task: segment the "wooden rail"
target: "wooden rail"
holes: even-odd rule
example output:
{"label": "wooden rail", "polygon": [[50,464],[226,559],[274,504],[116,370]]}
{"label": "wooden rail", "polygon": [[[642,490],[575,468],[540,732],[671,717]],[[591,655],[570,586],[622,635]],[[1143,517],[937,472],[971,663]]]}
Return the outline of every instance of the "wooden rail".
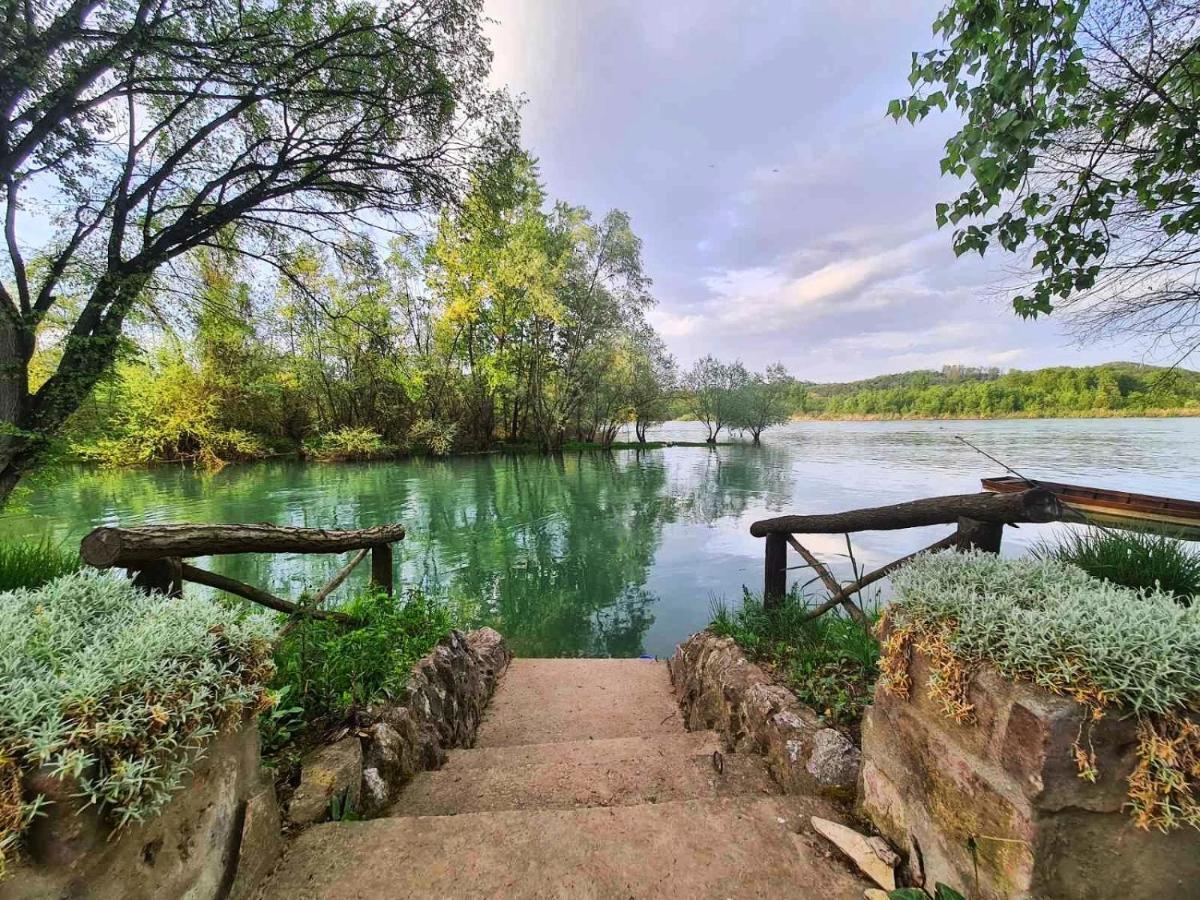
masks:
{"label": "wooden rail", "polygon": [[[1063,518],[1063,507],[1050,491],[1031,489],[1018,493],[1003,494],[987,493],[943,496],[880,507],[866,508],[831,514],[780,517],[757,521],[750,526],[752,536],[765,538],[764,567],[764,605],[769,608],[779,605],[787,592],[788,547],[795,549],[820,578],[830,593],[829,598],[808,612],[810,617],[816,617],[839,605],[854,619],[864,621],[865,616],[852,597],[864,587],[885,577],[923,552],[951,547],[999,552],[1004,524],[1052,522]],[[833,534],[875,530],[895,530],[938,524],[956,524],[956,532],[926,548],[859,577],[852,584],[840,585],[822,563],[795,538],[796,534]]]}
{"label": "wooden rail", "polygon": [[[338,531],[264,524],[170,524],[125,528],[97,527],[81,541],[80,552],[83,562],[98,568],[126,567],[136,584],[146,590],[181,597],[183,581],[206,585],[282,612],[305,615],[352,624],[355,620],[343,613],[320,609],[321,604],[369,554],[371,558],[371,582],[392,595],[394,587],[392,544],[405,538],[405,528],[397,523],[363,529]],[[315,595],[311,604],[303,607],[258,588],[183,562],[188,557],[250,553],[339,553],[354,550],[359,552]]]}

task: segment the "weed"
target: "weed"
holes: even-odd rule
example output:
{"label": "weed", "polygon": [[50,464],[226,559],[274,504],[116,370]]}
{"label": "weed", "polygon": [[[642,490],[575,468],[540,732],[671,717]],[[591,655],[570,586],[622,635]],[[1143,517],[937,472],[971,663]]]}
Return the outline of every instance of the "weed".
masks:
{"label": "weed", "polygon": [[77,571],[82,565],[76,552],[70,551],[45,539],[39,542],[21,541],[6,541],[0,545],[0,592],[40,587],[58,577]]}
{"label": "weed", "polygon": [[817,709],[832,725],[856,732],[864,710],[870,702],[878,672],[879,648],[869,625],[862,625],[834,610],[813,620],[808,618],[809,602],[798,590],[793,590],[778,607],[766,609],[759,598],[745,590],[741,606],[735,610],[720,598],[712,602],[713,616],[709,629],[719,635],[733,637],[751,658],[769,665],[801,701]]}
{"label": "weed", "polygon": [[1036,557],[1057,559],[1077,565],[1090,575],[1117,584],[1136,589],[1159,590],[1172,595],[1177,601],[1186,605],[1200,592],[1200,555],[1181,541],[1158,533],[1095,528],[1082,531],[1073,531],[1063,537],[1055,544],[1044,543],[1033,550]]}

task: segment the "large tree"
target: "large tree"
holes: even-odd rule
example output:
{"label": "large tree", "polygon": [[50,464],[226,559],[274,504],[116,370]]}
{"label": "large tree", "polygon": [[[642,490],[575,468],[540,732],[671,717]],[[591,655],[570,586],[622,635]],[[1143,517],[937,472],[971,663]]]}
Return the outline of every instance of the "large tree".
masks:
{"label": "large tree", "polygon": [[966,180],[963,192],[935,209],[938,225],[954,224],[954,251],[983,253],[993,246],[1028,254],[1034,278],[1012,298],[1017,313],[1031,317],[1068,307],[1077,325],[1088,331],[1139,332],[1154,338],[1171,337],[1186,354],[1200,344],[1200,2],[1182,0],[950,0],[933,24],[942,46],[912,56],[912,96],[892,101],[890,114],[916,123],[932,110],[952,107],[963,117],[962,125],[946,144],[941,170]]}
{"label": "large tree", "polygon": [[[484,86],[491,58],[480,23],[482,0],[15,0],[0,6],[0,189],[4,191],[6,253],[0,302],[0,501],[110,366],[129,313],[149,296],[157,272],[196,248],[231,246],[270,265],[293,234],[336,248],[349,226],[378,226],[453,197],[466,164],[488,143],[482,123],[509,119],[501,99]],[[57,366],[41,384],[30,381],[30,363],[39,339],[62,341]],[[81,299],[68,309],[60,299],[67,294]]]}

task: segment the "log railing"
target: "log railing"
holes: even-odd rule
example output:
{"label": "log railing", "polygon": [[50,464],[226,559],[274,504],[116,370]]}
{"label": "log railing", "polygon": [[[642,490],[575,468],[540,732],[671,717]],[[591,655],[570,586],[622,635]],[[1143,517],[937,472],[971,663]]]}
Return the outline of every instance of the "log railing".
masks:
{"label": "log railing", "polygon": [[[974,548],[988,552],[999,552],[1004,524],[1043,523],[1063,519],[1063,509],[1057,498],[1047,490],[1035,489],[1008,494],[982,493],[929,498],[881,507],[867,508],[832,514],[778,517],[754,522],[749,530],[753,536],[765,538],[764,569],[764,606],[776,607],[787,593],[788,547],[794,549],[814,571],[830,592],[829,598],[809,611],[809,617],[816,617],[839,605],[853,618],[862,621],[866,617],[852,598],[864,587],[882,579],[923,552],[954,547],[961,550]],[[795,534],[847,534],[863,531],[902,529],[954,523],[956,530],[928,547],[858,577],[850,584],[840,585],[825,565],[796,539]]]}
{"label": "log railing", "polygon": [[[393,590],[392,544],[405,538],[405,527],[394,524],[344,531],[258,524],[193,525],[177,524],[125,528],[103,527],[94,529],[81,541],[80,554],[86,564],[99,568],[125,567],[138,587],[180,597],[184,580],[205,585],[288,614],[304,613],[313,617],[351,623],[355,620],[343,613],[321,609],[320,605],[367,556],[371,555],[371,582],[391,594]],[[183,561],[191,557],[248,553],[340,553],[357,551],[347,564],[303,606],[224,575],[204,570]]]}

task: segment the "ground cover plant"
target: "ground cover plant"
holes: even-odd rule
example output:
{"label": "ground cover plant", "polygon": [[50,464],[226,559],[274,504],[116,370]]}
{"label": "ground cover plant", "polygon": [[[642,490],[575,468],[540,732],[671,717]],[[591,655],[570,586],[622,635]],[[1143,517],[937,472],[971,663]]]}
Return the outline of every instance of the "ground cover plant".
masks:
{"label": "ground cover plant", "polygon": [[6,541],[0,544],[0,593],[25,588],[39,587],[55,578],[77,571],[82,566],[78,554],[45,539],[41,541]]}
{"label": "ground cover plant", "polygon": [[1183,542],[1162,534],[1099,528],[1091,528],[1084,531],[1072,531],[1054,543],[1043,544],[1035,550],[1036,555],[1058,559],[1078,566],[1092,576],[1134,589],[1158,589],[1173,596],[1180,603],[1189,604],[1200,591],[1200,555]]}
{"label": "ground cover plant", "polygon": [[468,616],[465,611],[415,591],[397,599],[382,592],[367,591],[338,608],[363,624],[355,626],[300,616],[286,630],[275,651],[276,673],[270,685],[279,703],[266,714],[262,723],[267,752],[279,754],[308,734],[341,721],[374,702],[397,697],[405,685],[413,665],[454,628],[460,626]]}
{"label": "ground cover plant", "polygon": [[[1106,716],[1136,717],[1139,724],[1139,762],[1129,782],[1130,808],[1139,827],[1168,830],[1187,823],[1200,829],[1200,728],[1192,717],[1200,708],[1200,607],[1185,607],[1160,590],[1136,590],[1095,578],[1077,566],[1052,558],[1005,559],[988,553],[946,553],[925,555],[892,576],[896,599],[887,610],[880,684],[895,695],[907,697],[913,688],[908,672],[910,649],[917,648],[929,658],[934,672],[926,687],[948,716],[962,723],[974,720],[966,688],[976,668],[990,664],[1009,678],[1025,680],[1086,705],[1094,722]],[[1096,760],[1083,733],[1074,744],[1080,777],[1096,779]]]}
{"label": "ground cover plant", "polygon": [[23,774],[43,766],[58,776],[76,780],[81,797],[105,810],[117,827],[156,814],[170,799],[209,740],[224,726],[261,710],[272,701],[265,687],[273,672],[270,650],[275,628],[271,618],[231,610],[211,601],[191,597],[186,603],[142,592],[120,576],[86,570],[55,579],[41,588],[0,593],[0,871],[44,801],[22,797]]}
{"label": "ground cover plant", "polygon": [[828,722],[856,736],[865,707],[870,703],[878,674],[879,647],[869,624],[860,624],[834,611],[814,619],[806,618],[810,607],[807,597],[794,589],[777,608],[765,609],[760,597],[745,591],[741,606],[735,609],[722,601],[715,601],[710,630],[718,635],[732,637],[751,659],[764,664],[806,704],[821,712]]}

